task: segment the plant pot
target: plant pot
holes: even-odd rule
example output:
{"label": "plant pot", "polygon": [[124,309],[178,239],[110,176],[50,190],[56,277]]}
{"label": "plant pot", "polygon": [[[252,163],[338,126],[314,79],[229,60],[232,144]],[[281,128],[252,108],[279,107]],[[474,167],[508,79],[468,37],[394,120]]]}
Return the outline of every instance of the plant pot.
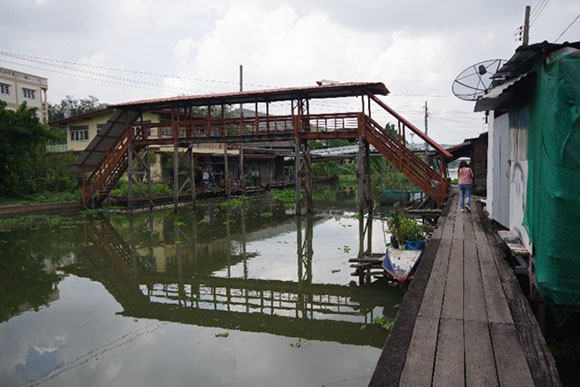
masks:
{"label": "plant pot", "polygon": [[424,248],[425,244],[425,240],[419,240],[417,241],[406,241],[405,244],[406,249],[411,250],[421,250]]}

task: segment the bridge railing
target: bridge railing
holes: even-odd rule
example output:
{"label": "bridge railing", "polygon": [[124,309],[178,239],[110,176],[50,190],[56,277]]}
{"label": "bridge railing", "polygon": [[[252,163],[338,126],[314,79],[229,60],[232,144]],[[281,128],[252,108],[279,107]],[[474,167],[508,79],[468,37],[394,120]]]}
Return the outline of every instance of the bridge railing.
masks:
{"label": "bridge railing", "polygon": [[286,115],[233,118],[222,118],[210,117],[191,120],[176,120],[172,121],[166,120],[156,123],[142,123],[133,126],[133,137],[136,142],[163,143],[170,143],[176,139],[209,138],[241,136],[273,135],[280,134],[313,135],[320,133],[331,135],[343,132],[354,132],[358,129],[357,113],[337,113],[333,114]]}

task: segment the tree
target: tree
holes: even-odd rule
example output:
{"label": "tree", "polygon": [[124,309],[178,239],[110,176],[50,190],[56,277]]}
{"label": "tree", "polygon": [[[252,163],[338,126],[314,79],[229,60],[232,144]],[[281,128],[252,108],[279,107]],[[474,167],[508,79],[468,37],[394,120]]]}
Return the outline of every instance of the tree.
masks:
{"label": "tree", "polygon": [[15,197],[37,192],[42,188],[37,184],[36,177],[41,159],[45,152],[45,145],[48,140],[58,140],[60,136],[59,132],[49,128],[38,121],[34,108],[28,108],[25,102],[16,111],[6,110],[6,102],[0,101],[0,196]]}
{"label": "tree", "polygon": [[106,105],[100,102],[94,95],[84,99],[74,99],[73,96],[68,95],[58,104],[49,104],[48,111],[49,109],[49,117],[50,121],[55,121],[90,112],[104,108]]}

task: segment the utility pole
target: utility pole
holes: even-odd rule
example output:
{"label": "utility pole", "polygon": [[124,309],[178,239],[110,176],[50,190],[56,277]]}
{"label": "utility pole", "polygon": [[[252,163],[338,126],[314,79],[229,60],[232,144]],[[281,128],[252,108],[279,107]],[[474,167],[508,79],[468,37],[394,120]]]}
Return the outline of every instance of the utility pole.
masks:
{"label": "utility pole", "polygon": [[530,6],[526,6],[525,11],[525,16],[523,30],[523,35],[522,46],[527,46],[529,42],[529,26],[530,10]]}
{"label": "utility pole", "polygon": [[[427,101],[425,101],[424,110],[425,131],[425,135],[428,135],[428,117],[429,117]],[[425,144],[425,149],[424,147],[425,153],[425,160],[427,160],[428,156],[428,145],[426,141]]]}
{"label": "utility pole", "polygon": [[[239,145],[239,169],[240,179],[242,194],[246,193],[245,171],[244,160],[244,146],[242,141]],[[243,65],[240,64],[239,69],[239,91],[242,92],[243,90]],[[244,116],[243,115],[243,105],[240,103],[239,107],[240,111],[240,121],[243,121]]]}

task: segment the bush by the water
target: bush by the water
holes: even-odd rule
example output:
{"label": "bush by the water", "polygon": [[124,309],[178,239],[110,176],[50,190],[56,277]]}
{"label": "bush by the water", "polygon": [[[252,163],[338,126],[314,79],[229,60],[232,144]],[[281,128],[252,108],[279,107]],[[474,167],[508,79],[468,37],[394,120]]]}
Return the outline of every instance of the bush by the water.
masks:
{"label": "bush by the water", "polygon": [[0,157],[0,198],[5,202],[21,200],[22,201],[33,201],[37,198],[52,198],[63,194],[67,199],[78,194],[79,173],[71,172],[70,168],[78,155],[74,153],[46,153],[46,145],[47,141],[57,141],[62,140],[62,133],[58,130],[50,128],[39,122],[34,108],[28,108],[24,102],[16,111],[7,110],[4,102],[0,101]]}
{"label": "bush by the water", "polygon": [[288,204],[292,204],[295,202],[296,194],[294,189],[285,189],[281,190],[278,190],[272,191],[271,195],[273,199],[284,202],[284,203]]}

